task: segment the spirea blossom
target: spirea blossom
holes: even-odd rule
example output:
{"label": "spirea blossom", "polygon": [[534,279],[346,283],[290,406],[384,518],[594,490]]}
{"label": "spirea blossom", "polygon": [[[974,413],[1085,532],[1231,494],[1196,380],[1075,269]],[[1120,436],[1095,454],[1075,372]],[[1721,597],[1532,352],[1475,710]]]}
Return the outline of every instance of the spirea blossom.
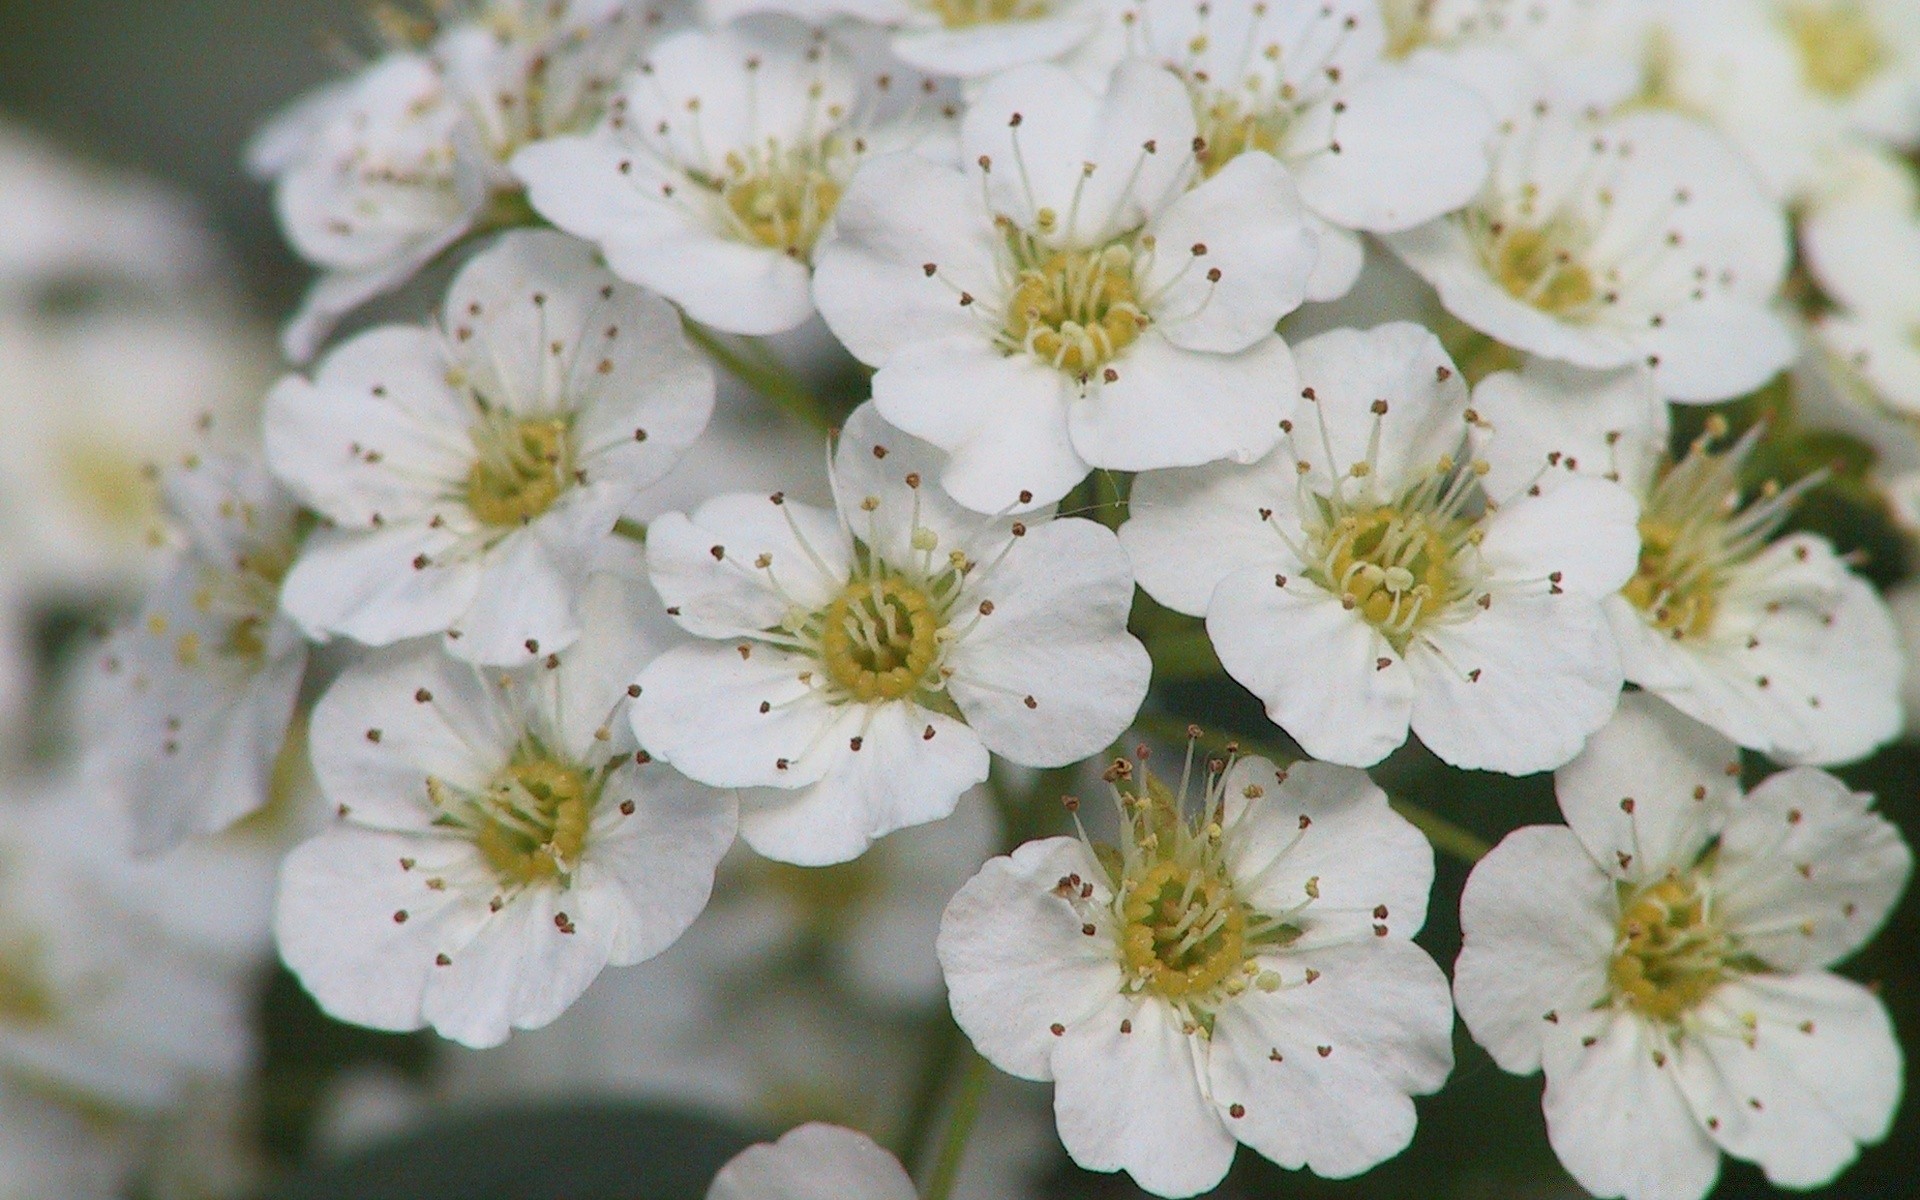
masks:
{"label": "spirea blossom", "polygon": [[[1145,1190],[1170,1198],[1197,1195],[1221,1182],[1240,1142],[1284,1166],[1335,1178],[1355,1175],[1403,1150],[1416,1126],[1411,1096],[1437,1090],[1451,1069],[1451,1010],[1439,967],[1409,939],[1425,922],[1432,850],[1360,771],[1311,762],[1281,770],[1263,758],[1204,764],[1201,804],[1185,812],[1184,795],[1149,777],[1116,794],[1123,824],[1117,848],[1065,836],[1032,842],[987,863],[950,903],[937,942],[955,1018],[984,1056],[1008,1074],[1055,1083],[1055,1116],[1065,1148],[1086,1169],[1127,1171]],[[1122,781],[1136,773],[1120,759],[1107,776]]]}
{"label": "spirea blossom", "polygon": [[1111,532],[1084,518],[985,517],[958,508],[932,484],[940,459],[930,446],[889,428],[869,404],[853,413],[832,459],[835,512],[772,496],[720,495],[687,516],[670,513],[648,529],[650,575],[671,616],[701,641],[667,651],[640,675],[632,720],[643,747],[712,786],[756,789],[743,804],[742,836],[765,856],[814,866],[853,858],[885,832],[947,816],[962,792],[986,777],[990,750],[1025,766],[1063,766],[1100,750],[1126,729],[1144,697],[1151,664],[1125,626],[1133,583],[1125,556]]}
{"label": "spirea blossom", "polygon": [[1455,971],[1458,1008],[1474,1038],[1509,1072],[1546,1074],[1545,1108],[1550,1139],[1564,1166],[1594,1195],[1632,1200],[1700,1200],[1714,1185],[1722,1152],[1758,1163],[1775,1185],[1803,1190],[1827,1183],[1866,1144],[1885,1136],[1901,1087],[1901,1058],[1885,1008],[1870,990],[1827,970],[1859,948],[1881,924],[1908,880],[1913,856],[1895,828],[1834,777],[1807,767],[1776,774],[1742,797],[1736,747],[1643,693],[1624,699],[1619,715],[1555,780],[1566,827],[1533,826],[1514,831],[1475,868],[1462,900],[1463,949]]}
{"label": "spirea blossom", "polygon": [[913,1200],[916,1194],[911,1180],[895,1158],[863,1134],[829,1125],[811,1124],[792,1129],[776,1142],[749,1147],[720,1170],[707,1194],[707,1200]]}
{"label": "spirea blossom", "polygon": [[374,646],[444,632],[449,653],[479,663],[511,666],[563,648],[579,635],[577,595],[597,551],[639,489],[664,475],[706,424],[713,398],[713,373],[689,348],[670,307],[597,268],[587,248],[556,233],[511,234],[469,264],[452,283],[440,327],[386,326],[358,336],[330,353],[312,379],[289,376],[268,397],[266,451],[275,473],[328,523],[308,539],[284,586],[285,609],[314,635],[343,634]]}
{"label": "spirea blossom", "polygon": [[1133,470],[1256,458],[1272,446],[1296,393],[1291,355],[1272,327],[1302,300],[1316,255],[1294,183],[1271,155],[1242,155],[1200,183],[1193,101],[1171,72],[1129,60],[1096,92],[1061,67],[1030,66],[995,76],[970,105],[962,126],[963,166],[947,167],[910,156],[878,157],[856,174],[840,204],[834,235],[821,249],[814,294],[828,325],[854,355],[874,367],[873,402],[888,421],[950,454],[937,480],[961,504],[987,513],[1058,500],[1094,468]]}

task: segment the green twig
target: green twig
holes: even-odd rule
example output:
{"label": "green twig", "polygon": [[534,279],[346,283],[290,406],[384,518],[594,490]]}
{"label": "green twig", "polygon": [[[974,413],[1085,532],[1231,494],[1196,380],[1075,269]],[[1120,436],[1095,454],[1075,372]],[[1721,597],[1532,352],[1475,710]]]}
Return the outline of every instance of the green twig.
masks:
{"label": "green twig", "polygon": [[932,1148],[932,1124],[939,1114],[942,1095],[965,1046],[965,1039],[956,1025],[943,1010],[928,1033],[920,1074],[910,1098],[907,1118],[900,1131],[896,1146],[897,1156],[909,1175],[917,1175],[928,1151]]}
{"label": "green twig", "polygon": [[624,517],[617,520],[613,528],[614,534],[645,545],[647,537],[647,528],[644,523]]}
{"label": "green twig", "polygon": [[682,322],[689,338],[713,358],[721,367],[786,412],[821,432],[830,432],[833,424],[822,401],[792,372],[772,356],[763,352],[744,351],[719,334],[687,318]]}
{"label": "green twig", "polygon": [[922,1191],[923,1200],[949,1200],[990,1079],[990,1069],[985,1060],[969,1047],[963,1051],[966,1062],[953,1102],[944,1139],[930,1175]]}

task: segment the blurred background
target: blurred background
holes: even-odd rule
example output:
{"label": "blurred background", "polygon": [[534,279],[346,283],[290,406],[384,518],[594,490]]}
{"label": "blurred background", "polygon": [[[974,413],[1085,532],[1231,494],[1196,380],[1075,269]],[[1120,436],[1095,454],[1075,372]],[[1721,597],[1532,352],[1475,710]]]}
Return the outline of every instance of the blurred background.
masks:
{"label": "blurred background", "polygon": [[[158,1200],[248,1196],[675,1200],[702,1195],[714,1169],[739,1147],[806,1116],[846,1120],[896,1140],[941,1100],[936,1083],[962,1052],[923,964],[877,964],[855,944],[872,912],[918,915],[926,942],[943,900],[998,840],[992,806],[973,796],[959,817],[836,875],[734,864],[722,899],[668,956],[638,969],[610,972],[561,1023],[480,1055],[421,1036],[387,1037],[330,1023],[259,953],[242,969],[249,1065],[192,1115],[148,1130],[184,1167],[146,1141],[136,1149],[140,1193]],[[14,174],[0,175],[0,276],[33,232],[32,205],[60,207],[68,174],[123,200],[31,283],[0,336],[1,443],[56,408],[87,438],[130,422],[182,425],[203,411],[245,412],[278,369],[271,338],[309,279],[277,234],[266,189],[245,175],[242,150],[255,127],[289,100],[339,72],[341,46],[367,46],[368,4],[343,0],[0,0],[0,128]],[[1539,1110],[1539,1080],[1507,1077],[1461,1035],[1457,1071],[1442,1095],[1422,1100],[1420,1132],[1409,1152],[1355,1182],[1332,1183],[1283,1172],[1245,1153],[1219,1196],[1575,1198],[1583,1194],[1553,1163]],[[122,611],[140,572],[122,562],[76,562],[56,544],[0,559],[0,600],[33,660],[12,666],[17,709],[7,741],[6,794],[43,789],[67,752],[57,681],[94,626]],[[1044,1091],[1003,1081],[993,1089],[962,1192],[979,1200],[1138,1196],[1125,1180],[1074,1172],[1057,1151]],[[1395,756],[1378,780],[1486,837],[1557,817],[1548,783],[1448,772],[1416,750]],[[1910,892],[1887,930],[1846,972],[1880,986],[1908,1047],[1920,1046],[1920,899]],[[1920,1196],[1920,1110],[1910,1088],[1891,1137],[1820,1195],[1888,1200]],[[1844,773],[1920,844],[1920,750],[1906,743]],[[1905,574],[1899,540],[1873,512],[1829,495],[1809,519],[1871,556],[1868,571],[1887,583]],[[1179,718],[1270,737],[1258,708],[1235,688],[1198,684],[1165,694]],[[1455,909],[1467,866],[1443,857],[1425,946],[1445,965],[1459,948]],[[100,281],[86,253],[121,237],[158,247],[150,277]],[[0,1102],[0,1198],[83,1196],[7,1163],[13,1140]],[[42,538],[86,537],[0,492],[0,542],[10,522],[43,525]],[[1776,1195],[1752,1168],[1728,1162],[1719,1198]],[[813,449],[769,432],[756,452],[773,468]],[[1043,802],[1074,781],[1044,776],[1003,781]],[[142,175],[184,207],[133,190],[95,170]],[[110,473],[95,482],[104,521],[119,493]],[[13,1016],[0,972],[0,1026]]]}

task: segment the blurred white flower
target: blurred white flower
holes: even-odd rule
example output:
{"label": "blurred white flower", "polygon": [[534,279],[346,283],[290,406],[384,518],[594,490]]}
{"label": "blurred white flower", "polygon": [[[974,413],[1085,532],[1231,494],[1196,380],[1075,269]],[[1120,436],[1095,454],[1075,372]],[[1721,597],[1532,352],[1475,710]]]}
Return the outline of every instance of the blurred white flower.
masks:
{"label": "blurred white flower", "polygon": [[52,1101],[0,1083],[0,1200],[116,1200],[129,1158],[124,1141],[101,1129],[97,1123]]}
{"label": "blurred white flower", "polygon": [[339,821],[287,857],[275,926],[282,956],[322,1005],[339,1018],[383,1030],[431,1027],[447,1038],[478,1047],[504,1042],[512,1029],[543,1026],[564,1011],[607,966],[641,962],[671,945],[706,905],[716,865],[735,836],[735,800],[690,783],[637,752],[624,720],[631,680],[670,634],[634,563],[593,575],[582,602],[583,634],[570,648],[516,672],[481,669],[422,645],[373,656],[340,677],[314,711],[314,768]]}
{"label": "blurred white flower", "polygon": [[1020,65],[1060,59],[1095,42],[1114,19],[1109,5],[1100,0],[706,0],[705,8],[715,19],[725,21],[746,13],[780,12],[814,23],[840,18],[886,30],[888,50],[901,61],[929,74],[979,80]]}
{"label": "blurred white flower", "polygon": [[1474,414],[1463,382],[1433,334],[1414,324],[1391,324],[1366,332],[1336,329],[1297,346],[1306,400],[1279,449],[1258,464],[1143,475],[1136,480],[1122,537],[1142,586],[1168,608],[1206,617],[1208,634],[1227,671],[1264,701],[1270,717],[1315,756],[1356,766],[1375,764],[1405,741],[1409,728],[1442,759],[1457,766],[1523,774],[1564,764],[1612,713],[1622,676],[1601,601],[1632,576],[1637,546],[1632,498],[1602,480],[1531,496],[1522,489],[1489,489],[1492,463],[1466,457]]}
{"label": "blurred white flower", "polygon": [[1646,40],[1658,0],[1378,0],[1386,25],[1388,55],[1449,77],[1478,91],[1500,116],[1508,116],[1533,97],[1529,94],[1546,80],[1559,98],[1573,105],[1611,107],[1642,90]]}
{"label": "blurred white flower", "polygon": [[1509,1072],[1546,1074],[1545,1107],[1550,1139],[1563,1164],[1589,1192],[1635,1200],[1697,1200],[1711,1190],[1722,1152],[1757,1162],[1776,1186],[1807,1190],[1828,1182],[1867,1143],[1885,1137],[1900,1093],[1901,1058],[1886,1011],[1873,992],[1825,969],[1857,950],[1881,924],[1906,884],[1913,857],[1894,826],[1869,810],[1872,800],[1811,767],[1782,772],[1742,797],[1736,747],[1649,695],[1636,694],[1555,781],[1567,827],[1532,826],[1515,831],[1477,865],[1461,905],[1464,945],[1455,973],[1459,1011],[1476,1040]]}
{"label": "blurred white flower", "polygon": [[661,41],[613,99],[607,119],[591,135],[549,139],[523,150],[512,162],[538,212],[564,229],[598,244],[615,273],[671,298],[699,322],[730,333],[771,334],[794,328],[814,314],[810,288],[815,247],[856,167],[871,155],[937,140],[942,110],[931,103],[881,124],[867,115],[888,90],[912,88],[886,75],[865,88],[850,55],[817,34],[784,23],[768,26],[686,31]]}
{"label": "blurred white flower", "polygon": [[742,836],[767,857],[811,866],[848,860],[888,831],[945,817],[964,790],[986,778],[989,749],[1023,766],[1061,766],[1096,752],[1126,729],[1145,695],[1151,663],[1126,628],[1133,577],[1113,535],[1092,521],[994,518],[968,513],[922,482],[939,468],[933,448],[887,427],[869,404],[852,414],[835,450],[835,513],[789,501],[783,496],[718,496],[687,517],[671,513],[649,527],[651,579],[676,620],[702,641],[666,652],[643,672],[632,719],[643,746],[705,783],[759,789],[743,800]]}
{"label": "blurred white flower", "polygon": [[1175,76],[1145,62],[1129,61],[1097,92],[1058,66],[1029,66],[998,75],[984,86],[963,121],[964,169],[898,155],[873,160],[854,177],[820,257],[814,293],[829,326],[855,356],[876,368],[873,400],[887,420],[951,453],[938,478],[955,500],[985,513],[1051,503],[1098,467],[1129,470],[1256,458],[1272,446],[1296,393],[1292,359],[1272,326],[1301,301],[1315,261],[1314,242],[1289,173],[1268,155],[1242,155],[1196,188],[1194,105]]}
{"label": "blurred white flower", "polygon": [[337,321],[370,299],[401,285],[461,237],[494,223],[519,223],[520,190],[504,165],[519,148],[541,138],[582,131],[600,117],[613,84],[636,58],[652,23],[632,0],[464,0],[446,7],[444,27],[426,26],[418,48],[405,44],[417,31],[396,30],[398,47],[350,80],[330,85],[291,107],[262,130],[249,153],[254,171],[275,181],[275,201],[283,231],[298,252],[324,272],[284,333],[283,346],[296,363],[311,359]]}
{"label": "blurred white flower", "polygon": [[1815,318],[1813,324],[1820,346],[1869,386],[1875,399],[1909,421],[1920,416],[1920,316],[1920,212],[1911,201],[1888,203],[1872,199],[1827,206],[1803,224],[1803,254],[1812,274],[1837,307]]}
{"label": "blurred white flower", "polygon": [[914,1184],[896,1159],[863,1134],[829,1125],[807,1124],[789,1131],[775,1143],[757,1145],[741,1153],[722,1168],[707,1193],[707,1200],[915,1200]]}
{"label": "blurred white flower", "polygon": [[1437,1091],[1451,1069],[1451,1008],[1440,968],[1409,939],[1424,923],[1432,870],[1432,849],[1359,771],[1309,762],[1281,772],[1262,758],[1204,764],[1201,807],[1182,812],[1182,795],[1151,779],[1116,795],[1124,821],[1118,850],[1071,838],[1039,840],[988,863],[950,904],[937,943],[956,1019],[988,1061],[1017,1077],[1054,1081],[1058,1131],[1074,1161],[1092,1170],[1126,1170],[1140,1186],[1160,1196],[1192,1196],[1221,1182],[1241,1141],[1284,1166],[1335,1178],[1356,1175],[1401,1151],[1414,1135],[1415,1112],[1409,1096]]}
{"label": "blurred white flower", "polygon": [[597,550],[640,489],[663,476],[705,426],[712,407],[713,372],[687,344],[672,308],[596,267],[590,248],[554,232],[511,233],[460,272],[445,303],[445,328],[389,326],[363,333],[330,353],[313,381],[294,375],[275,388],[267,404],[266,443],[270,466],[298,497],[334,525],[312,534],[284,584],[284,608],[315,637],[338,632],[375,646],[444,631],[448,653],[478,663],[512,666],[563,648],[579,635],[578,594]]}
{"label": "blurred white flower", "polygon": [[1334,299],[1352,287],[1364,262],[1360,231],[1387,232],[1409,229],[1460,207],[1478,195],[1487,175],[1492,116],[1472,90],[1433,71],[1385,60],[1386,36],[1378,0],[1235,0],[1197,4],[1190,0],[1134,0],[1122,13],[1129,53],[1166,65],[1188,84],[1203,147],[1196,152],[1204,174],[1212,175],[1241,153],[1264,150],[1280,160],[1293,176],[1319,245],[1319,260],[1306,294],[1315,301]]}
{"label": "blurred white flower", "polygon": [[1796,347],[1787,327],[1769,309],[1788,268],[1786,219],[1739,153],[1706,125],[1667,113],[1642,112],[1601,120],[1544,100],[1502,123],[1488,187],[1465,211],[1386,238],[1390,247],[1435,287],[1452,315],[1511,347],[1592,370],[1646,363],[1667,398],[1688,403],[1724,400],[1762,385],[1795,357]]}
{"label": "blurred white flower", "polygon": [[1626,678],[1736,741],[1785,762],[1826,764],[1856,760],[1897,735],[1901,725],[1900,683],[1904,665],[1886,603],[1819,535],[1779,533],[1795,502],[1821,475],[1747,496],[1740,476],[1763,431],[1758,426],[1731,446],[1719,446],[1727,427],[1718,419],[1677,463],[1668,458],[1668,411],[1643,373],[1632,370],[1601,376],[1535,360],[1522,372],[1491,375],[1476,388],[1472,402],[1503,448],[1495,485],[1537,484],[1549,492],[1565,478],[1583,476],[1617,481],[1641,503],[1639,528],[1643,545],[1637,572],[1607,604]]}

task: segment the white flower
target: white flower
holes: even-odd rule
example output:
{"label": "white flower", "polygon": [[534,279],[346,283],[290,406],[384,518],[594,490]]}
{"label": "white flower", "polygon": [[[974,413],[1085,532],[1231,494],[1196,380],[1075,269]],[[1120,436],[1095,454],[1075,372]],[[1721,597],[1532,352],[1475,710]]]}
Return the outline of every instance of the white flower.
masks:
{"label": "white flower", "polygon": [[125,1147],[86,1115],[17,1087],[0,1085],[0,1200],[46,1200],[51,1196],[67,1200],[112,1200],[123,1195]]}
{"label": "white flower", "polygon": [[940,482],[962,505],[988,512],[1059,499],[1095,467],[1129,470],[1256,458],[1272,446],[1296,393],[1291,355],[1272,327],[1299,303],[1316,258],[1288,171],[1267,155],[1242,155],[1196,188],[1194,106],[1176,77],[1145,62],[1129,61],[1115,70],[1104,92],[1093,92],[1059,66],[1023,66],[985,84],[962,124],[964,168],[944,167],[908,156],[877,157],[856,175],[839,209],[835,236],[821,249],[814,294],[828,325],[856,356],[874,367],[873,400],[891,423],[952,453]]}
{"label": "white flower", "polygon": [[1678,463],[1667,457],[1667,411],[1642,373],[1631,370],[1603,377],[1535,360],[1523,372],[1492,375],[1474,391],[1474,407],[1505,448],[1493,484],[1553,486],[1578,474],[1616,480],[1641,501],[1641,554],[1637,572],[1605,606],[1619,644],[1625,677],[1743,745],[1790,763],[1834,763],[1862,758],[1900,731],[1902,658],[1888,608],[1870,584],[1854,574],[1825,539],[1811,534],[1777,535],[1796,501],[1820,476],[1745,497],[1740,474],[1763,431],[1756,427],[1731,447],[1715,448],[1728,430],[1719,419]]}
{"label": "white flower", "polygon": [[1492,464],[1463,457],[1474,414],[1462,382],[1437,340],[1421,326],[1393,323],[1368,332],[1336,329],[1297,346],[1307,401],[1279,449],[1257,465],[1144,475],[1136,479],[1122,536],[1143,588],[1167,607],[1207,618],[1208,634],[1227,671],[1264,701],[1270,716],[1314,756],[1361,767],[1378,761],[1404,742],[1410,727],[1438,756],[1454,765],[1523,774],[1564,764],[1611,714],[1622,680],[1601,600],[1631,577],[1637,546],[1632,499],[1612,484],[1590,479],[1537,496],[1483,487]]}
{"label": "white flower", "polygon": [[1543,101],[1503,123],[1487,188],[1466,210],[1386,239],[1391,248],[1436,288],[1451,314],[1511,347],[1594,370],[1644,363],[1652,368],[1664,396],[1686,403],[1720,400],[1754,389],[1792,361],[1796,348],[1787,327],[1768,310],[1787,268],[1787,228],[1779,205],[1767,196],[1741,155],[1704,125],[1671,114],[1648,111],[1600,121]]}
{"label": "white flower", "polygon": [[[1335,1178],[1355,1175],[1398,1153],[1412,1138],[1416,1115],[1409,1096],[1437,1091],[1451,1069],[1451,1012],[1439,967],[1409,939],[1423,925],[1433,870],[1431,848],[1360,771],[1310,762],[1279,772],[1265,759],[1207,763],[1203,806],[1183,814],[1180,797],[1154,779],[1116,797],[1123,816],[1122,845],[1098,850],[1081,838],[1039,840],[986,864],[947,908],[938,944],[956,1021],[988,1060],[1011,1075],[1054,1082],[1056,1123],[1068,1152],[1083,1168],[1127,1171],[1140,1186],[1162,1196],[1194,1196],[1221,1181],[1240,1141],[1281,1165]],[[1108,779],[1132,774],[1121,759]]]}
{"label": "white flower", "polygon": [[249,154],[256,173],[276,179],[275,201],[283,231],[299,253],[324,271],[284,335],[285,349],[297,362],[310,359],[337,320],[366,301],[403,283],[461,237],[499,218],[511,222],[518,188],[503,165],[518,148],[538,139],[586,129],[599,117],[612,84],[633,60],[648,26],[627,0],[464,0],[452,6],[447,26],[426,44],[389,53],[352,80],[333,85],[300,102],[263,130]]}
{"label": "white flower", "polygon": [[430,645],[378,655],[342,675],[315,709],[312,735],[315,770],[339,823],[291,853],[283,869],[276,932],[284,959],[326,1009],[343,1020],[391,1031],[430,1027],[471,1047],[495,1045],[514,1028],[538,1028],[563,1012],[607,966],[637,963],[666,949],[705,907],[717,863],[735,837],[735,800],[695,785],[638,754],[623,718],[632,678],[657,648],[664,623],[636,567],[598,572],[584,602],[585,632],[570,649],[514,672],[481,669],[449,659]]}
{"label": "white flower", "polygon": [[712,406],[713,373],[686,343],[672,308],[595,267],[589,248],[557,233],[513,233],[462,269],[447,298],[443,328],[385,327],[360,335],[329,354],[313,381],[289,376],[268,397],[265,438],[270,465],[295,494],[335,526],[314,532],[284,585],[285,608],[312,633],[342,633],[375,646],[445,630],[449,652],[478,663],[513,665],[566,646],[579,634],[575,601],[595,552],[639,489],[663,475],[704,427]]}
{"label": "white flower", "polygon": [[778,12],[816,23],[838,16],[886,28],[889,49],[901,61],[929,74],[979,79],[1020,65],[1058,59],[1092,43],[1113,18],[1104,0],[707,0],[706,9],[718,20],[728,20],[745,13]]}
{"label": "white flower", "polygon": [[1864,380],[1881,403],[1908,419],[1920,414],[1920,215],[1910,203],[1896,205],[1869,201],[1835,206],[1807,220],[1802,247],[1809,267],[1837,308],[1814,319],[1815,334],[1829,353]]}
{"label": "white flower", "polygon": [[127,803],[134,823],[134,850],[143,855],[168,850],[190,836],[217,832],[267,803],[272,768],[281,748],[306,665],[306,644],[295,624],[279,612],[280,585],[298,547],[297,508],[256,459],[220,455],[196,458],[165,477],[164,490],[170,514],[184,536],[184,549],[150,593],[137,619],[114,635],[96,655],[97,669],[87,678],[86,717],[90,774]]}
{"label": "white flower", "polygon": [[1383,59],[1386,37],[1377,0],[1241,0],[1196,4],[1191,0],[1135,0],[1122,14],[1129,52],[1171,68],[1189,86],[1203,147],[1197,154],[1204,173],[1214,174],[1242,152],[1267,151],[1289,167],[1318,239],[1320,258],[1307,297],[1322,302],[1342,295],[1355,283],[1364,259],[1359,231],[1388,232],[1411,228],[1458,208],[1478,194],[1487,176],[1486,144],[1492,133],[1492,118],[1472,90],[1432,72]]}
{"label": "white flower", "polygon": [[850,859],[887,831],[946,817],[963,791],[986,778],[989,750],[1025,766],[1061,766],[1097,752],[1127,728],[1146,693],[1151,663],[1126,628],[1133,580],[1114,535],[1091,521],[991,518],[964,512],[922,481],[938,469],[933,449],[886,426],[868,405],[849,418],[834,458],[837,513],[769,496],[720,495],[686,517],[670,513],[649,528],[651,577],[672,616],[703,641],[669,651],[643,672],[632,718],[642,744],[692,777],[716,786],[766,789],[743,804],[742,836],[766,856],[812,866]]}
{"label": "white flower", "polygon": [[825,1124],[809,1124],[791,1130],[774,1143],[751,1146],[721,1169],[707,1193],[707,1200],[915,1200],[914,1184],[895,1158],[862,1133]]}
{"label": "white flower", "polygon": [[[591,135],[546,140],[521,152],[512,162],[537,210],[555,224],[600,246],[614,271],[675,301],[695,320],[718,329],[759,336],[794,328],[814,313],[809,290],[814,249],[857,165],[871,154],[931,137],[936,129],[913,114],[877,128],[861,114],[869,106],[853,64],[840,48],[805,30],[785,23],[765,27],[686,31],[661,41],[611,102],[609,116]],[[876,92],[900,86],[883,75]]]}
{"label": "white flower", "polygon": [[1825,1183],[1889,1127],[1902,1082],[1900,1053],[1883,1005],[1869,990],[1824,969],[1858,949],[1882,922],[1908,880],[1912,855],[1893,826],[1870,811],[1871,798],[1810,767],[1782,772],[1742,797],[1736,747],[1642,693],[1624,699],[1618,718],[1555,778],[1566,828],[1534,826],[1513,832],[1474,869],[1462,899],[1464,946],[1455,971],[1458,1010],[1474,1036],[1508,1072],[1546,1071],[1545,1107],[1550,1139],[1566,1169],[1595,1195],[1633,1200],[1698,1200],[1714,1183],[1721,1151],[1757,1162],[1775,1185],[1805,1190]]}
{"label": "white flower", "polygon": [[1780,196],[1793,201],[1820,187],[1833,153],[1853,137],[1910,148],[1920,141],[1920,11],[1905,0],[1721,0],[1715,3],[1669,3],[1663,6],[1660,27],[1649,51],[1647,98],[1709,120],[1741,145]]}
{"label": "white flower", "polygon": [[1436,71],[1477,90],[1501,117],[1516,111],[1543,80],[1550,82],[1555,95],[1572,104],[1608,107],[1634,95],[1642,88],[1646,40],[1652,13],[1649,0],[1379,0],[1387,32],[1387,54],[1428,70]]}

